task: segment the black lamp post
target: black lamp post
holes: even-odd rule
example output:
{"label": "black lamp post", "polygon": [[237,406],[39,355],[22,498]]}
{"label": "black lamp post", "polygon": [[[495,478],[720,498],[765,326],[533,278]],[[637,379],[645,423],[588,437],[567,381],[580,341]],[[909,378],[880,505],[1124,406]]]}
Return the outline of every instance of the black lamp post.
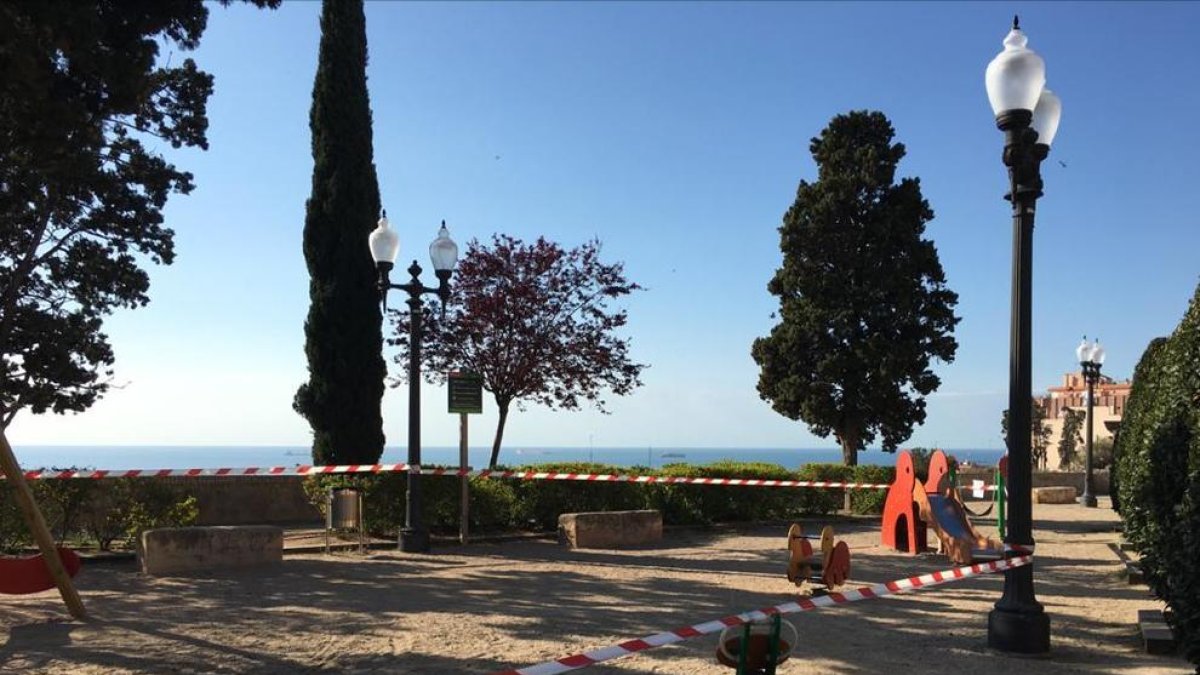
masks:
{"label": "black lamp post", "polygon": [[[1004,164],[1009,168],[1010,192],[1004,197],[1012,203],[1013,243],[1009,405],[1010,428],[1016,430],[1008,436],[1009,517],[1005,543],[1017,547],[1032,547],[1031,469],[1031,321],[1032,238],[1036,201],[1042,194],[1041,163],[1047,155],[1059,122],[1061,105],[1056,96],[1045,87],[1045,66],[1041,57],[1026,47],[1027,41],[1015,17],[1012,29],[1004,41],[1005,49],[988,64],[985,78],[988,96],[1000,129],[1005,133]],[[1050,633],[1049,618],[1034,595],[1033,564],[1006,570],[1003,594],[988,617],[988,645],[996,650],[1035,655],[1049,651]]]}
{"label": "black lamp post", "polygon": [[392,284],[388,279],[399,251],[399,236],[389,226],[389,222],[384,211],[377,227],[369,237],[370,250],[379,271],[379,291],[386,310],[386,292],[392,288],[407,292],[410,317],[409,352],[409,376],[408,463],[411,467],[407,477],[405,526],[400,530],[399,549],[408,552],[426,552],[430,549],[429,534],[422,515],[421,476],[418,471],[421,461],[420,401],[420,362],[422,338],[421,306],[420,297],[428,293],[436,294],[444,304],[448,299],[450,291],[449,283],[458,255],[457,245],[451,240],[444,221],[436,239],[430,245],[430,256],[439,284],[437,288],[426,287],[419,280],[422,269],[415,260],[409,267],[410,281],[405,284]]}
{"label": "black lamp post", "polygon": [[1081,366],[1085,382],[1087,386],[1087,414],[1085,448],[1085,475],[1084,490],[1080,502],[1087,507],[1097,507],[1097,501],[1094,493],[1093,480],[1093,464],[1094,392],[1095,385],[1099,382],[1101,366],[1105,357],[1105,351],[1097,340],[1091,345],[1087,345],[1086,336],[1076,350],[1076,354]]}

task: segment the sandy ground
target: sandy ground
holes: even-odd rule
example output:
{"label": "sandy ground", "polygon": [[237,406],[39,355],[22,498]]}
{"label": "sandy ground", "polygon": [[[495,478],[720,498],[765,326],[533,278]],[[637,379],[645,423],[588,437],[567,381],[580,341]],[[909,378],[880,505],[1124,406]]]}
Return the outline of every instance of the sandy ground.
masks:
{"label": "sandy ground", "polygon": [[[182,578],[146,578],[129,563],[87,567],[77,581],[92,618],[85,622],[70,622],[55,593],[0,598],[0,671],[28,673],[294,673],[298,672],[483,673],[524,665],[794,599],[794,588],[785,578],[784,525],[737,529],[670,531],[660,546],[640,550],[568,552],[548,540],[438,547],[430,556],[377,551],[368,556],[291,554],[275,569]],[[1142,586],[1129,586],[1121,576],[1122,565],[1107,544],[1116,541],[1114,514],[1107,508],[1035,505],[1037,594],[1052,619],[1052,654],[1047,658],[1014,658],[986,649],[986,615],[999,595],[1003,579],[994,575],[907,594],[789,616],[802,636],[796,653],[779,673],[961,672],[966,673],[1192,673],[1182,658],[1143,655],[1134,621],[1136,609],[1160,606]],[[880,550],[877,520],[833,521],[853,552],[853,582],[874,583],[950,567],[939,555],[908,556]],[[716,636],[703,636],[588,668],[591,673],[728,673],[713,658]]]}

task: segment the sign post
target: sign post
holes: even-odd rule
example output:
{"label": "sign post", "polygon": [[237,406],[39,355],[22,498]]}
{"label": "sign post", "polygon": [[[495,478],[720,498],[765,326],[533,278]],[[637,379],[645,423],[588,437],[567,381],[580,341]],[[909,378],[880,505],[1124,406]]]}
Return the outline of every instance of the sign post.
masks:
{"label": "sign post", "polygon": [[470,470],[468,451],[468,414],[482,414],[482,377],[473,373],[463,373],[455,371],[450,373],[448,379],[448,413],[460,415],[460,438],[459,442],[460,468],[464,473],[461,478],[460,543],[464,544],[468,543],[469,501],[469,478],[464,474]]}

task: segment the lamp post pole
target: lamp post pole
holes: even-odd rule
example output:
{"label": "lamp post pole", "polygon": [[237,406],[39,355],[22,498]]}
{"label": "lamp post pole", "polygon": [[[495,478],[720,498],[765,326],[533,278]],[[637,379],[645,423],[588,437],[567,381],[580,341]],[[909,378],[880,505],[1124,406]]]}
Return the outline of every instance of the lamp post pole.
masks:
{"label": "lamp post pole", "polygon": [[1104,356],[1104,351],[1097,340],[1090,348],[1085,338],[1077,350],[1085,382],[1087,386],[1087,414],[1085,448],[1085,473],[1084,490],[1080,502],[1087,507],[1097,507],[1097,501],[1094,490],[1093,479],[1094,410],[1094,395],[1095,385],[1100,381],[1100,371]]}
{"label": "lamp post pole", "polygon": [[457,256],[457,247],[450,238],[444,220],[438,236],[430,246],[430,254],[439,283],[436,288],[426,287],[420,282],[421,266],[414,260],[407,270],[411,280],[405,284],[392,284],[388,279],[399,251],[399,236],[391,229],[384,211],[377,228],[370,236],[370,247],[379,272],[378,285],[385,311],[387,291],[394,289],[406,292],[410,317],[408,378],[409,382],[408,461],[410,468],[407,475],[405,503],[405,522],[399,533],[398,548],[406,552],[429,552],[429,533],[423,517],[421,491],[421,476],[419,469],[421,461],[420,394],[420,363],[423,334],[421,303],[421,295],[436,294],[444,304],[449,298],[450,290],[449,283]]}
{"label": "lamp post pole", "polygon": [[[1010,433],[1008,439],[1008,524],[1004,542],[1014,547],[1032,548],[1031,487],[1031,363],[1032,239],[1037,199],[1042,195],[1041,162],[1045,159],[1057,128],[1060,106],[1057,97],[1045,87],[1045,66],[1041,58],[1026,47],[1027,41],[1015,18],[1013,28],[1004,41],[1005,50],[989,64],[986,75],[988,93],[998,126],[1005,134],[1003,161],[1008,168],[1011,190],[1005,197],[1012,205],[1013,241],[1009,397]],[[996,650],[1026,654],[1039,654],[1049,651],[1049,619],[1034,593],[1033,564],[1006,570],[1003,593],[988,617],[988,645]]]}

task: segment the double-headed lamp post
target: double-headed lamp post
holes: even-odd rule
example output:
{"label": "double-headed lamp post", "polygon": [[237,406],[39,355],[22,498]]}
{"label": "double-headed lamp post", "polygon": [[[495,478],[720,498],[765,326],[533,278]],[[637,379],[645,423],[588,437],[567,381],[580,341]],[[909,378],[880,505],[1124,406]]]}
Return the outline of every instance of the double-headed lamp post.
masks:
{"label": "double-headed lamp post", "polygon": [[[1062,104],[1045,85],[1045,65],[1043,59],[1027,47],[1027,40],[1014,17],[1013,28],[1003,41],[1004,49],[988,64],[985,79],[988,97],[998,125],[1005,134],[1003,161],[1008,168],[1011,191],[1004,197],[1012,203],[1013,245],[1009,402],[1010,428],[1025,431],[1008,434],[1009,518],[1005,544],[1026,549],[1033,546],[1031,508],[1031,379],[1031,298],[1032,238],[1036,201],[1042,194],[1041,162],[1045,159],[1059,123]],[[1006,570],[1003,594],[988,617],[988,646],[1001,651],[1028,654],[1049,652],[1050,621],[1034,594],[1033,564]]]}
{"label": "double-headed lamp post", "polygon": [[420,398],[420,364],[422,337],[421,306],[420,298],[424,294],[436,294],[444,304],[449,299],[450,289],[449,283],[458,255],[458,247],[451,238],[443,221],[437,237],[429,247],[430,256],[439,285],[435,288],[426,287],[419,280],[422,269],[415,259],[409,267],[410,281],[405,284],[391,284],[388,278],[399,252],[399,236],[391,227],[384,211],[376,229],[369,236],[369,246],[379,272],[378,286],[385,309],[387,291],[393,288],[407,292],[410,316],[408,380],[409,385],[408,456],[410,468],[407,478],[405,524],[399,534],[399,548],[406,552],[425,552],[429,550],[429,533],[422,516],[421,475],[415,470],[421,463]]}
{"label": "double-headed lamp post", "polygon": [[1076,355],[1080,363],[1087,388],[1087,414],[1085,448],[1085,476],[1084,489],[1081,501],[1086,507],[1097,507],[1097,500],[1094,493],[1092,470],[1093,466],[1094,391],[1095,386],[1100,380],[1100,372],[1105,356],[1105,351],[1097,340],[1089,346],[1085,336],[1082,342],[1076,349]]}

